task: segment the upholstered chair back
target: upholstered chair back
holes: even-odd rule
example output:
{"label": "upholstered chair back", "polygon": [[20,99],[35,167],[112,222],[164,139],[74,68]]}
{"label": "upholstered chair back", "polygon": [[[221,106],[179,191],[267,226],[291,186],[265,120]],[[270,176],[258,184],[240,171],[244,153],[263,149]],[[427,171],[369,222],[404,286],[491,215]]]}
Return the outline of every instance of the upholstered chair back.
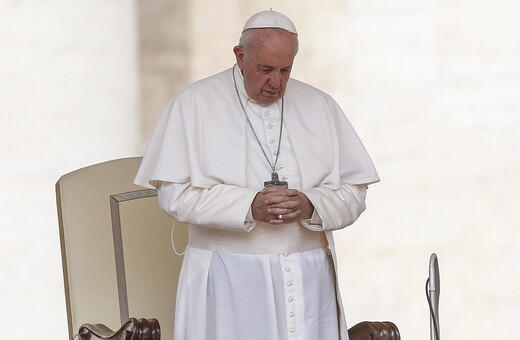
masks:
{"label": "upholstered chair back", "polygon": [[[175,254],[171,246],[172,219],[161,211],[157,203],[156,191],[135,186],[132,182],[141,161],[140,157],[113,160],[80,169],[62,176],[56,184],[57,201],[69,332],[70,340],[74,337],[82,324],[89,323],[94,324],[101,323],[112,329],[117,329],[130,317],[152,317],[160,320],[162,339],[172,339],[175,300],[177,283],[182,257]],[[177,249],[184,249],[187,242],[187,226],[177,221],[173,235]]]}

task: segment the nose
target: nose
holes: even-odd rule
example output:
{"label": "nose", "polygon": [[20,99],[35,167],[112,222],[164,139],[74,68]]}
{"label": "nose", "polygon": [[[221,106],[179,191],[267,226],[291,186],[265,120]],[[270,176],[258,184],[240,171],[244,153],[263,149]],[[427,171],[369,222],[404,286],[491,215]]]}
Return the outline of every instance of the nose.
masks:
{"label": "nose", "polygon": [[274,88],[279,88],[281,84],[282,75],[278,72],[272,72],[269,78],[269,84]]}

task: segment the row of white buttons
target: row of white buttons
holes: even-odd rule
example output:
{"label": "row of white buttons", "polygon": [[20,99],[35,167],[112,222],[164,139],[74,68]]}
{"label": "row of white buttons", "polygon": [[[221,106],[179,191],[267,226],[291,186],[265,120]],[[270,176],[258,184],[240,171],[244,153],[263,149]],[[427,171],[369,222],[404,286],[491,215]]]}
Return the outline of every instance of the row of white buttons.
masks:
{"label": "row of white buttons", "polygon": [[[279,142],[278,139],[273,137],[274,138],[269,138],[268,143],[273,146],[276,146],[276,143]],[[270,122],[266,125],[267,129],[272,129],[277,126],[277,124]],[[269,117],[271,114],[271,112],[269,111],[264,111],[263,114],[264,117]],[[279,153],[278,151],[272,151],[273,155],[276,157]]]}
{"label": "row of white buttons", "polygon": [[[268,139],[268,143],[273,147],[275,147],[277,142],[279,142],[278,139],[273,137]],[[274,123],[270,122],[266,125],[267,129],[272,129],[275,127],[280,126]],[[267,117],[271,116],[271,112],[269,111],[263,111],[263,116],[267,118]],[[275,150],[276,151],[272,151],[273,156],[278,156],[283,151],[279,151]],[[286,176],[282,176],[281,175],[280,180],[284,181],[288,181],[289,178]],[[281,171],[284,167],[285,166],[277,166],[277,171]]]}
{"label": "row of white buttons", "polygon": [[[275,152],[274,150],[273,155],[276,156],[279,154],[281,154],[281,150],[280,152],[276,151]],[[284,176],[283,177],[282,175],[281,180],[286,181],[288,180],[288,177]],[[282,166],[278,166],[277,169],[277,171],[279,171],[284,167]]]}
{"label": "row of white buttons", "polygon": [[[288,313],[288,317],[292,320],[287,322],[287,324],[290,328],[289,329],[289,333],[291,333],[291,339],[293,339],[292,336],[295,336],[296,330],[295,324],[296,320],[293,318],[297,315],[294,311],[295,306],[294,303],[295,300],[293,296],[289,296],[287,300],[290,304],[287,309],[291,311]],[[295,281],[293,280],[293,276],[291,272],[291,268],[288,264],[284,267],[284,271],[288,274],[284,275],[286,278],[286,284],[288,288],[290,293],[295,292],[291,289],[295,286]],[[283,256],[287,258],[290,254],[283,254]]]}

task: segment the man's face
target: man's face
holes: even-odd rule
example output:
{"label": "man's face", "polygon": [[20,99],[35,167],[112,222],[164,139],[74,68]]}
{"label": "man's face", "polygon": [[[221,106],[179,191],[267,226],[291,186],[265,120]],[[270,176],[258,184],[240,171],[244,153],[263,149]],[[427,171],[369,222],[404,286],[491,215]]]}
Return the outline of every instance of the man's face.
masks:
{"label": "man's face", "polygon": [[284,30],[270,29],[258,29],[253,34],[251,42],[246,48],[237,46],[234,49],[238,66],[243,71],[245,89],[249,97],[261,105],[266,105],[276,101],[283,97],[292,67],[294,58],[297,52],[297,37],[293,34]]}

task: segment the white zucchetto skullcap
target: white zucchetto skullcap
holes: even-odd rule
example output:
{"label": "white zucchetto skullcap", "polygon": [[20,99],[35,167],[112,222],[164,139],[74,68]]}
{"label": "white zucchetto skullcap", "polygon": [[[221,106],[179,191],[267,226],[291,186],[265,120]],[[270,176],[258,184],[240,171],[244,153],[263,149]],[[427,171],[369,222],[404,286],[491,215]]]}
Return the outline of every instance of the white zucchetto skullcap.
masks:
{"label": "white zucchetto skullcap", "polygon": [[242,33],[248,29],[265,28],[278,28],[283,29],[293,34],[298,35],[297,31],[294,25],[289,18],[282,14],[278,12],[271,10],[267,10],[258,13],[249,18],[244,27]]}

